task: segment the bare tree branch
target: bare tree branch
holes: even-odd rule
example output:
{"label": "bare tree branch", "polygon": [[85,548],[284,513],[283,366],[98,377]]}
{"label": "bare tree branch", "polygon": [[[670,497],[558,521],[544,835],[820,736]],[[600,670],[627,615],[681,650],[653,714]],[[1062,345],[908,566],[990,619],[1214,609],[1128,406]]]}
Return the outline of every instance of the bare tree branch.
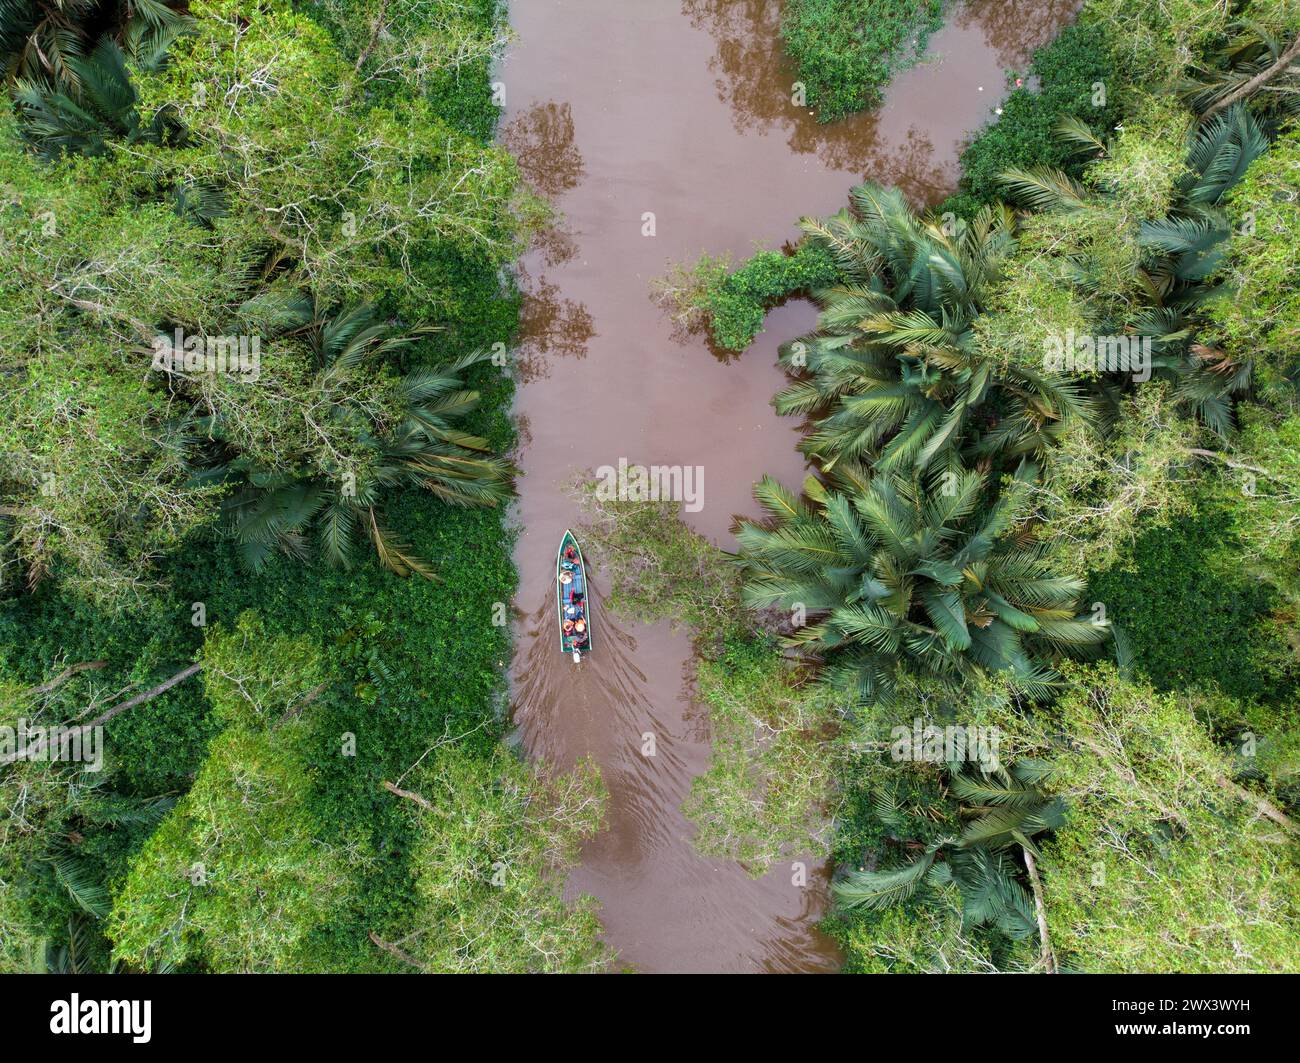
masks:
{"label": "bare tree branch", "polygon": [[1260,813],[1292,834],[1300,833],[1300,827],[1269,801],[1226,777],[1220,777],[1215,780],[1221,787],[1241,800],[1254,806]]}
{"label": "bare tree branch", "polygon": [[1029,848],[1022,844],[1022,850],[1033,892],[1036,916],[1040,938],[1041,956],[1045,973],[1052,974],[1058,973],[1057,961],[1051,946],[1040,880],[1034,858]]}
{"label": "bare tree branch", "polygon": [[50,693],[74,675],[84,671],[97,670],[104,668],[108,662],[102,660],[96,660],[70,665],[52,679],[43,684],[32,688],[26,692],[26,696],[38,696]]}
{"label": "bare tree branch", "polygon": [[396,945],[388,942],[378,936],[376,932],[370,931],[368,936],[375,945],[408,965],[422,970],[423,966],[420,962]]}
{"label": "bare tree branch", "polygon": [[425,798],[415,792],[402,789],[390,782],[383,781],[383,788],[396,795],[405,799],[412,801],[421,807],[429,811],[436,811],[435,806]]}
{"label": "bare tree branch", "polygon": [[371,37],[359,56],[354,67],[355,72],[359,73],[376,45],[381,34],[386,27],[386,14],[389,0],[383,0],[375,17]]}

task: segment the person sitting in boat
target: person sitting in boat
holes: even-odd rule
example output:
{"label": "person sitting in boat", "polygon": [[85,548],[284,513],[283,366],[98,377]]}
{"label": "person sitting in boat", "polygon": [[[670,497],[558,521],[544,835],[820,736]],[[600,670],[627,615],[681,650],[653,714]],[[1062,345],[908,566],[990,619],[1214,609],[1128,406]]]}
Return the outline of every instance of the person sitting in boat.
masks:
{"label": "person sitting in boat", "polygon": [[574,632],[571,643],[572,648],[579,650],[587,649],[588,643],[588,638],[586,632]]}
{"label": "person sitting in boat", "polygon": [[575,629],[575,622],[570,619],[565,619],[562,626],[563,631],[566,636],[573,636]]}
{"label": "person sitting in boat", "polygon": [[559,581],[561,584],[567,586],[572,583],[574,577],[572,573],[567,571],[565,571],[560,574]]}

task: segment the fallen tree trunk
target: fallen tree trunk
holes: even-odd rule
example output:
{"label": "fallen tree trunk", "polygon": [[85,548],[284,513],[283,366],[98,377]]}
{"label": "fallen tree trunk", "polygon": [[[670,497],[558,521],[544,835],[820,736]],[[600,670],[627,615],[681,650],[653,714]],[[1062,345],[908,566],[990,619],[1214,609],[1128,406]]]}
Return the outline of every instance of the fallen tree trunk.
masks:
{"label": "fallen tree trunk", "polygon": [[395,944],[385,941],[375,931],[370,931],[368,936],[376,946],[405,963],[419,970],[423,970],[423,966],[415,958]]}
{"label": "fallen tree trunk", "polygon": [[1300,833],[1300,827],[1283,812],[1266,799],[1226,777],[1219,777],[1216,781],[1223,788],[1243,801],[1252,805],[1263,815],[1292,834]]}
{"label": "fallen tree trunk", "polygon": [[1040,954],[1045,973],[1052,974],[1058,973],[1057,962],[1051,946],[1040,880],[1034,858],[1028,847],[1022,845],[1022,850],[1033,892],[1036,916],[1040,938]]}
{"label": "fallen tree trunk", "polygon": [[[201,663],[194,663],[150,689],[132,697],[110,708],[87,723],[70,730],[81,735],[87,734],[95,728],[103,725],[127,710],[154,699],[201,670],[203,666]],[[21,753],[16,752],[0,757],[0,766],[11,764],[23,758]],[[92,666],[103,662],[89,662]],[[84,671],[83,666],[75,666]]]}
{"label": "fallen tree trunk", "polygon": [[1200,121],[1205,122],[1238,101],[1251,95],[1269,81],[1285,70],[1300,57],[1300,35],[1290,45],[1275,63],[1208,108],[1201,116]]}
{"label": "fallen tree trunk", "polygon": [[152,700],[201,670],[203,666],[201,663],[194,663],[156,686],[111,708],[78,729],[84,734],[106,723],[121,713],[140,704]]}
{"label": "fallen tree trunk", "polygon": [[31,697],[47,694],[52,692],[74,675],[84,671],[98,670],[106,667],[108,661],[100,660],[95,660],[70,665],[52,679],[25,692],[26,696]]}

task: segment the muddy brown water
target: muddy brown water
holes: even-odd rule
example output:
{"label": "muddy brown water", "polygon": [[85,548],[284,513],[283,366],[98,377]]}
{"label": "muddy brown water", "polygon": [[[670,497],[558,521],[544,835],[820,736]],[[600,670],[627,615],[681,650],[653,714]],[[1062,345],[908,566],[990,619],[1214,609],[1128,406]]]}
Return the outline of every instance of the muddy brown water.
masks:
{"label": "muddy brown water", "polygon": [[[642,971],[831,971],[839,965],[837,950],[815,925],[825,910],[827,870],[814,854],[807,886],[783,862],[757,881],[732,862],[700,857],[679,805],[710,759],[708,712],[692,696],[693,659],[688,634],[611,615],[600,608],[600,557],[588,558],[596,604],[592,655],[577,666],[557,649],[553,592],[554,554],[564,529],[582,523],[576,504],[563,488],[579,470],[627,462],[703,467],[703,508],[683,516],[698,531],[728,549],[736,514],[753,515],[752,484],[767,472],[796,487],[805,474],[794,421],[776,417],[769,402],[784,380],[775,360],[777,344],[812,327],[816,311],[796,300],[769,313],[765,332],[739,360],[715,358],[702,338],[682,332],[650,297],[651,281],[705,251],[745,257],[758,241],[775,248],[796,237],[800,215],[834,213],[863,177],[900,186],[917,202],[935,202],[952,190],[962,139],[986,122],[1007,91],[1007,74],[1074,15],[1076,0],[976,0],[952,7],[920,64],[894,78],[880,110],[827,126],[790,102],[794,75],[783,63],[776,0],[512,0],[511,19],[518,38],[498,73],[508,104],[501,140],[518,156],[526,176],[556,207],[560,220],[519,265],[526,298],[516,411],[521,431],[516,650],[512,674],[512,708],[519,737],[529,753],[565,767],[588,754],[599,765],[610,793],[608,828],[588,844],[567,888],[599,898],[605,938],[626,965]],[[655,756],[641,754],[645,734],[655,735]],[[646,213],[654,214],[655,235],[642,235]]]}

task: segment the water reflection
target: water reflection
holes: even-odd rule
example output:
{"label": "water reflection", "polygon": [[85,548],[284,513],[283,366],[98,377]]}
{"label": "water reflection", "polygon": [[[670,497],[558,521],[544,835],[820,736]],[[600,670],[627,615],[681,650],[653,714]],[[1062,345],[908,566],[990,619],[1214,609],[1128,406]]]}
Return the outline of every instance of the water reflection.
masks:
{"label": "water reflection", "polygon": [[577,254],[578,246],[573,234],[563,227],[563,219],[556,219],[552,224],[534,236],[531,249],[545,266],[554,267],[569,261]]}
{"label": "water reflection", "polygon": [[514,155],[525,178],[535,189],[552,200],[578,186],[585,172],[583,157],[576,144],[574,123],[570,104],[550,101],[534,105],[511,120],[501,131],[500,138],[505,147]]}
{"label": "water reflection", "polygon": [[[525,382],[550,375],[550,356],[585,358],[589,341],[596,335],[593,318],[583,303],[561,296],[560,286],[539,273],[534,280],[528,267],[555,268],[571,260],[577,254],[577,242],[558,211],[548,226],[534,236],[531,254],[516,272],[519,284],[526,296],[521,317],[521,344],[515,360],[520,378]],[[536,103],[515,116],[501,130],[501,141],[515,157],[526,182],[556,210],[558,200],[581,184],[586,172],[583,156],[577,144],[571,103],[551,101]]]}
{"label": "water reflection", "polygon": [[[779,35],[781,4],[776,0],[682,0],[682,10],[694,27],[716,38],[716,51],[708,66],[714,75],[719,98],[731,107],[737,131],[766,133],[774,129],[793,129],[807,110],[792,103],[792,86],[797,77],[787,61]],[[828,146],[839,140],[841,152],[851,146],[835,126],[822,126],[821,134]],[[820,144],[806,142],[800,151],[820,151]]]}
{"label": "water reflection", "polygon": [[978,0],[952,6],[943,28],[933,34],[919,64],[895,76],[882,107],[829,124],[818,123],[811,111],[792,102],[792,86],[797,78],[779,38],[780,0],[680,0],[693,27],[714,37],[714,53],[709,63],[719,98],[729,106],[737,131],[766,135],[783,134],[791,152],[816,156],[819,166],[898,186],[916,203],[934,203],[950,191],[958,176],[956,158],[964,135],[990,115],[1006,89],[1004,70],[1024,66],[1033,50],[1046,42],[1079,5],[1079,0]]}
{"label": "water reflection", "polygon": [[836,123],[820,124],[809,110],[792,102],[792,87],[797,77],[785,54],[779,35],[781,4],[775,0],[682,0],[682,7],[695,27],[713,35],[717,44],[710,65],[719,97],[729,106],[738,132],[784,133],[789,150],[802,155],[815,155],[821,167],[861,175],[901,187],[913,200],[929,199],[952,183],[951,167],[938,157],[933,139],[919,126],[913,126],[895,135],[882,124],[882,111],[864,112]]}
{"label": "water reflection", "polygon": [[1061,25],[1074,15],[1081,4],[1081,0],[1036,0],[1032,3],[1012,2],[1005,0],[968,0],[953,15],[954,24],[963,28],[977,27],[982,33],[987,47],[993,50],[1004,67],[1017,69],[1027,65],[1027,57],[1055,35]]}
{"label": "water reflection", "polygon": [[519,284],[525,295],[521,315],[520,346],[516,354],[516,364],[520,378],[526,382],[551,375],[551,356],[582,359],[586,356],[588,344],[597,335],[592,315],[583,303],[562,296],[560,286],[543,276],[532,280],[522,264],[517,270]]}

